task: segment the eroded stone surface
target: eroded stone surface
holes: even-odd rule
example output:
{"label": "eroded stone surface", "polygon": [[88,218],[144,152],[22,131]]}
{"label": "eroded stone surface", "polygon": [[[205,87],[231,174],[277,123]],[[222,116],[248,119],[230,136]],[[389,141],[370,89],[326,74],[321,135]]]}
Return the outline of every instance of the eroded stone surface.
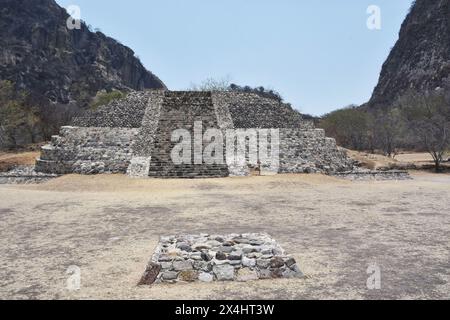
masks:
{"label": "eroded stone surface", "polygon": [[[143,278],[148,279],[149,269],[152,276],[159,267],[158,275],[153,278],[153,283],[170,283],[199,281],[203,282],[224,281],[239,281],[243,282],[263,279],[303,277],[303,273],[299,269],[294,258],[286,254],[284,250],[267,234],[248,233],[250,234],[211,235],[207,234],[197,235],[176,236],[162,237]],[[142,284],[151,284],[148,280]]]}

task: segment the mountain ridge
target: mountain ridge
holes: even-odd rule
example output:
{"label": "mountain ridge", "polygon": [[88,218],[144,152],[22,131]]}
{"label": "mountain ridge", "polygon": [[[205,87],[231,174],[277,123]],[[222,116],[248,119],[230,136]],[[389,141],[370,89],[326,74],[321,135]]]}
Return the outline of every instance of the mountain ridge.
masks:
{"label": "mountain ridge", "polygon": [[382,67],[378,83],[368,104],[371,107],[383,106],[388,107],[395,103],[396,99],[410,90],[421,92],[429,91],[444,87],[450,80],[450,0],[416,0],[412,5],[411,9],[401,27],[399,38]]}
{"label": "mountain ridge", "polygon": [[68,13],[53,0],[0,0],[0,45],[2,49],[0,57],[0,79],[13,81],[18,89],[29,91],[37,96],[48,98],[50,102],[63,104],[76,103],[84,107],[99,90],[123,90],[166,89],[165,85],[159,78],[144,67],[132,50],[100,32],[92,32],[85,23],[81,23],[81,29],[68,30],[67,25]]}

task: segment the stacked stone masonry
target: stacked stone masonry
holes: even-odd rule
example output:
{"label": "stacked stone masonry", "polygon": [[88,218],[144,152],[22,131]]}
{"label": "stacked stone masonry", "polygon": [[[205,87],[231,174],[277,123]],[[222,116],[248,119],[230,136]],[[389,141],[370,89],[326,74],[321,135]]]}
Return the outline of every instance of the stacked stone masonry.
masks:
{"label": "stacked stone masonry", "polygon": [[130,163],[132,156],[131,144],[135,140],[139,130],[130,128],[82,127],[63,127],[60,132],[61,135],[52,137],[52,144],[42,147],[41,155],[36,164],[36,171],[41,172],[59,174],[79,173],[80,174],[95,174],[107,172],[116,173],[125,173]]}
{"label": "stacked stone masonry", "polygon": [[145,271],[140,282],[141,285],[150,285],[154,283],[201,282],[226,281],[236,281],[245,282],[263,279],[286,278],[302,278],[303,274],[300,270],[294,258],[286,254],[284,250],[268,234],[245,234],[217,235],[202,234],[198,235],[174,236],[162,237],[160,242]]}
{"label": "stacked stone masonry", "polygon": [[36,172],[32,166],[19,166],[8,172],[0,172],[0,185],[3,184],[37,184],[46,182],[59,176],[55,174],[48,174],[44,173]]}
{"label": "stacked stone masonry", "polygon": [[230,92],[191,92],[147,91],[130,93],[127,97],[90,111],[75,119],[72,126],[62,128],[59,136],[55,136],[50,144],[42,148],[42,154],[36,165],[36,170],[45,173],[61,174],[74,173],[86,174],[109,173],[127,173],[132,177],[188,178],[220,177],[246,175],[250,173],[248,166],[233,166],[225,164],[189,164],[175,165],[171,159],[171,151],[176,143],[171,141],[172,131],[178,129],[184,129],[193,134],[195,121],[203,121],[202,133],[211,128],[220,129],[225,134],[228,129],[280,129],[280,164],[276,173],[308,173],[312,172],[331,173],[352,170],[353,163],[341,149],[337,147],[334,139],[326,138],[323,130],[315,129],[312,122],[304,121],[299,113],[286,104],[252,93]]}
{"label": "stacked stone masonry", "polygon": [[359,169],[360,170],[356,170],[347,172],[339,172],[334,174],[336,177],[348,180],[357,181],[385,181],[390,180],[388,181],[397,180],[397,181],[404,180],[410,180],[412,179],[408,171],[399,170],[379,171]]}

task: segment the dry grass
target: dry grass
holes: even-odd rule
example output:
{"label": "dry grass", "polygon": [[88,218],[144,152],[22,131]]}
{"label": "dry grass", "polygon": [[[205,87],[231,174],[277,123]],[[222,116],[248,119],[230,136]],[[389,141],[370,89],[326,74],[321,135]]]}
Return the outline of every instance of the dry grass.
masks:
{"label": "dry grass", "polygon": [[360,152],[352,150],[347,150],[348,155],[353,159],[358,161],[365,167],[370,169],[375,170],[382,167],[388,167],[393,165],[397,163],[397,160],[382,155],[376,154],[372,154],[365,152]]}
{"label": "dry grass", "polygon": [[40,152],[32,151],[33,152],[10,153],[0,152],[0,172],[8,171],[19,165],[34,165],[37,157],[39,157]]}

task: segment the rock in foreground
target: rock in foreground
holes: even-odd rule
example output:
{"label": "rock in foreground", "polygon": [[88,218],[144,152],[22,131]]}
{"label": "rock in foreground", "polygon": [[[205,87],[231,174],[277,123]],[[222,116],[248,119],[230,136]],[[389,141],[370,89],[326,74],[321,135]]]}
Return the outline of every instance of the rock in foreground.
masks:
{"label": "rock in foreground", "polygon": [[[245,282],[261,279],[288,278],[302,278],[303,274],[298,267],[294,258],[287,255],[283,249],[268,234],[232,234],[224,236],[203,234],[199,235],[174,236],[162,237],[158,246],[139,284],[190,282],[237,281]],[[159,275],[154,275],[156,270]]]}

